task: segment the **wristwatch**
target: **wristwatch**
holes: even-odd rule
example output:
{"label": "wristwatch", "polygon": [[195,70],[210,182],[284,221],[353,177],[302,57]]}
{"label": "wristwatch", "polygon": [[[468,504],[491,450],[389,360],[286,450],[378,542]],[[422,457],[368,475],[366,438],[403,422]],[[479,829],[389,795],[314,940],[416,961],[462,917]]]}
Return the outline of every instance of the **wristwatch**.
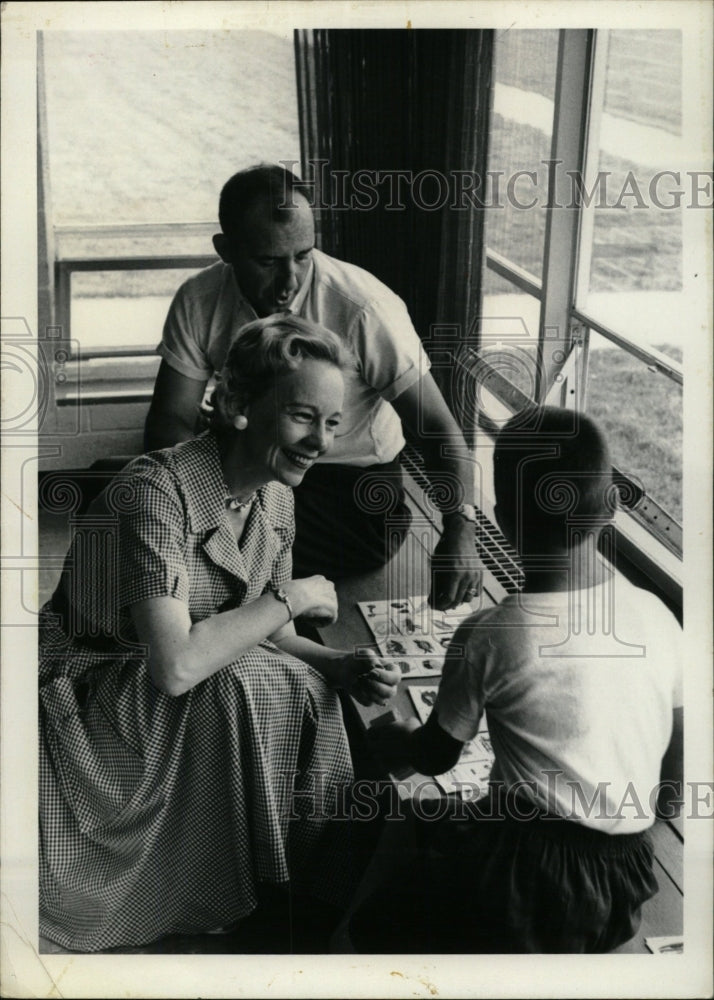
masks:
{"label": "wristwatch", "polygon": [[463,503],[452,511],[449,511],[447,516],[455,515],[459,515],[469,522],[477,523],[477,519],[475,507],[471,504]]}
{"label": "wristwatch", "polygon": [[270,586],[270,591],[274,597],[285,605],[288,611],[289,616],[288,621],[292,621],[294,617],[293,608],[288,595],[282,587],[278,587]]}

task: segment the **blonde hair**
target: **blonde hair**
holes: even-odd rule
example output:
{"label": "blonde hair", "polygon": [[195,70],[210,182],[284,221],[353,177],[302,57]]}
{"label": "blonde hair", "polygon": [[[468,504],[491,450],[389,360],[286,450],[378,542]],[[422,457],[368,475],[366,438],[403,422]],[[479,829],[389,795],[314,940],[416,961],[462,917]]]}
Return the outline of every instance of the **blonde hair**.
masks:
{"label": "blonde hair", "polygon": [[210,426],[217,431],[231,428],[236,415],[244,405],[261,396],[271,387],[279,376],[297,369],[305,358],[326,362],[341,370],[348,364],[348,355],[337,335],[325,327],[306,319],[290,314],[274,314],[248,323],[240,329],[230,348],[212,397],[213,413]]}

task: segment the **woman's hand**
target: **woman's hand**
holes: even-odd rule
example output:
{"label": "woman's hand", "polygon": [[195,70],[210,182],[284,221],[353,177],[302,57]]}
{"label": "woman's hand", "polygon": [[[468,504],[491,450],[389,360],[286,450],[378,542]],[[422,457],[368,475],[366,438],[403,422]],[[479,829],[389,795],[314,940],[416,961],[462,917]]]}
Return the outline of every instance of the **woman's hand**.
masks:
{"label": "woman's hand", "polygon": [[321,575],[316,575],[306,578],[289,581],[284,588],[290,600],[293,610],[293,616],[309,619],[311,623],[318,627],[331,624],[337,619],[338,605],[334,584]]}
{"label": "woman's hand", "polygon": [[368,706],[373,704],[386,705],[389,699],[395,694],[401,678],[401,671],[397,664],[381,657],[371,649],[364,648],[344,655],[333,661],[333,683],[337,686],[345,689],[363,705]]}

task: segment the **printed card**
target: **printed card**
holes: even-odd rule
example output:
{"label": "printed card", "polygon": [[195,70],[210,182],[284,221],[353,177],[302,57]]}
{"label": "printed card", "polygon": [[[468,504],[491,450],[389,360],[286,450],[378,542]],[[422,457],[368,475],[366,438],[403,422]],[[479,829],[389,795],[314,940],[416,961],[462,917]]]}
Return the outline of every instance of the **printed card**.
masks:
{"label": "printed card", "polygon": [[[434,684],[410,685],[407,689],[416,714],[422,724],[428,719],[437,697],[438,685],[447,649],[459,624],[473,612],[469,604],[464,604],[447,612],[437,611],[429,607],[427,596],[384,601],[360,602],[358,606],[382,655],[397,662],[404,678],[434,678]],[[481,721],[477,735],[465,745],[456,767],[434,779],[446,794],[458,791],[466,798],[479,798],[487,791],[489,776],[493,762],[493,753],[485,715]]]}
{"label": "printed card", "polygon": [[413,685],[408,688],[409,694],[414,706],[417,715],[422,725],[426,722],[436,700],[438,689],[438,685]]}
{"label": "printed card", "polygon": [[366,601],[358,604],[360,611],[369,627],[382,655],[397,661],[404,676],[419,678],[440,675],[445,655],[457,626],[473,610],[466,603],[449,612],[436,612],[430,608],[426,596],[403,599]]}
{"label": "printed card", "polygon": [[645,944],[652,954],[683,954],[683,948],[684,944],[682,936],[663,936],[661,937],[645,937]]}
{"label": "printed card", "polygon": [[441,675],[442,665],[442,661],[438,659],[431,659],[427,658],[417,659],[412,657],[408,658],[390,657],[400,668],[403,677],[421,679],[421,678],[438,677]]}
{"label": "printed card", "polygon": [[358,606],[376,641],[395,636],[438,639],[451,636],[460,623],[473,611],[469,604],[463,604],[452,610],[443,612],[430,608],[426,597],[358,602]]}
{"label": "printed card", "polygon": [[460,623],[474,611],[469,604],[465,603],[447,611],[439,611],[430,607],[428,603],[428,597],[410,597],[411,611],[411,619],[416,629],[428,635],[440,635],[446,632],[453,633]]}
{"label": "printed card", "polygon": [[[375,601],[373,602],[360,602],[358,606],[376,641],[379,642],[391,636],[399,636],[403,634],[400,625],[400,618],[399,614],[389,601]],[[408,606],[406,602],[402,603],[408,612]]]}
{"label": "printed card", "polygon": [[460,759],[456,766],[449,771],[434,778],[447,794],[457,792],[465,799],[474,800],[478,799],[487,793],[490,772],[494,761],[490,760],[467,762]]}

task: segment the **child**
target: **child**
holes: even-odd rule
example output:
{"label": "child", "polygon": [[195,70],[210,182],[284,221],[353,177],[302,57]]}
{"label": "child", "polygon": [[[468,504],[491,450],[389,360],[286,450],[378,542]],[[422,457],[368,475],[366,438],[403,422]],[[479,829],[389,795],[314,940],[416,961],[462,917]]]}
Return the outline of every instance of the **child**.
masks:
{"label": "child", "polygon": [[498,435],[494,456],[496,516],[503,532],[521,554],[525,575],[524,591],[470,617],[456,633],[449,649],[436,704],[425,726],[396,723],[387,738],[394,766],[407,761],[422,774],[440,774],[455,765],[464,744],[475,736],[485,709],[495,757],[489,795],[474,804],[460,804],[462,818],[438,824],[438,851],[422,849],[419,859],[358,909],[349,925],[352,941],[359,952],[607,952],[632,937],[640,924],[640,905],[657,892],[649,832],[662,792],[681,780],[680,630],[676,621],[656,597],[615,574],[597,553],[598,538],[611,521],[614,489],[607,446],[597,426],[584,415],[553,408],[536,408],[512,418]]}

